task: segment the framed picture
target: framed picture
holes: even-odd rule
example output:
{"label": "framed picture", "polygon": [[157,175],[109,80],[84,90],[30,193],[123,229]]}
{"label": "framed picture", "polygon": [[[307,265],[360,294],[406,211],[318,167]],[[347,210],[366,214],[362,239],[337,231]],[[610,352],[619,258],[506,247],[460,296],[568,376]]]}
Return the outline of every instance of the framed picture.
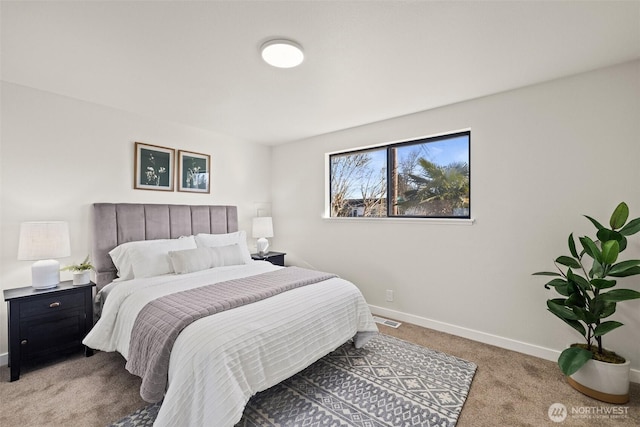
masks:
{"label": "framed picture", "polygon": [[204,193],[210,193],[210,155],[178,150],[178,191]]}
{"label": "framed picture", "polygon": [[173,176],[174,172],[175,153],[174,149],[168,148],[136,142],[135,145],[135,171],[134,188],[139,189],[169,191],[174,191],[174,180]]}

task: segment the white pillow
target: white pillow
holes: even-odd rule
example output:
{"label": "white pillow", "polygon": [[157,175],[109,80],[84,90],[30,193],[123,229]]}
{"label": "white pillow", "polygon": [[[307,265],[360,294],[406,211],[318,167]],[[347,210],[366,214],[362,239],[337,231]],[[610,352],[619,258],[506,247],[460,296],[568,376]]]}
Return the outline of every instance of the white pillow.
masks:
{"label": "white pillow", "polygon": [[243,259],[245,264],[249,263],[252,261],[250,252],[249,252],[247,244],[245,231],[242,230],[237,232],[222,234],[207,234],[201,233],[195,236],[196,243],[198,247],[217,247],[238,244]]}
{"label": "white pillow", "polygon": [[184,274],[208,269],[213,267],[214,261],[211,250],[211,248],[204,247],[200,248],[190,249],[178,251],[172,251],[168,253],[170,259],[175,273],[178,274]]}
{"label": "white pillow", "polygon": [[173,268],[168,257],[168,252],[177,250],[192,249],[197,247],[194,236],[188,236],[177,239],[162,239],[130,242],[120,245],[108,253],[110,255],[118,271],[118,275],[121,279],[126,280],[142,277],[149,277],[173,272]]}
{"label": "white pillow", "polygon": [[110,251],[109,254],[117,270],[118,280],[126,280],[133,279],[133,270],[130,259],[129,252],[126,248],[130,247],[133,242],[129,242],[118,246]]}
{"label": "white pillow", "polygon": [[232,245],[213,247],[208,249],[212,252],[214,261],[213,267],[226,266],[238,265],[245,264],[245,260],[243,256],[242,250],[239,244],[232,244]]}
{"label": "white pillow", "polygon": [[240,248],[238,244],[216,247],[200,247],[200,248],[169,252],[168,255],[172,263],[173,269],[176,274],[184,274],[222,266],[239,265],[244,264],[244,260]]}

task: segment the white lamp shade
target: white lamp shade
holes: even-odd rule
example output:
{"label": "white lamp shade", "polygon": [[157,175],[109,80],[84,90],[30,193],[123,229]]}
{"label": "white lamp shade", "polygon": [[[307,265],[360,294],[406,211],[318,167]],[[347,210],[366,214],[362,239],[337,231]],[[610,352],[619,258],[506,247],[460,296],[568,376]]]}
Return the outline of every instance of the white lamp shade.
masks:
{"label": "white lamp shade", "polygon": [[273,226],[271,217],[257,217],[253,219],[253,223],[252,236],[255,238],[262,238],[273,237]]}
{"label": "white lamp shade", "polygon": [[18,253],[18,260],[33,260],[37,261],[32,265],[32,286],[37,289],[45,289],[57,286],[60,281],[59,262],[50,258],[60,258],[70,256],[70,242],[67,222],[54,221],[56,222],[26,222],[21,224]]}
{"label": "white lamp shade", "polygon": [[40,260],[66,257],[70,256],[70,244],[68,222],[56,221],[46,222],[42,222],[25,222],[21,224],[18,253],[18,260]]}

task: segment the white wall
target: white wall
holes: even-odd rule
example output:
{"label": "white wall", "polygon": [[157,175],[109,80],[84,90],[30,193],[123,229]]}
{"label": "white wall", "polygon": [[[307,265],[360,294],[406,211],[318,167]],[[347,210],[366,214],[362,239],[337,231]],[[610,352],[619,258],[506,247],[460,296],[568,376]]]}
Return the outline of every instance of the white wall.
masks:
{"label": "white wall", "polygon": [[[273,215],[278,249],[288,252],[287,262],[333,271],[357,284],[377,312],[532,354],[554,359],[566,344],[579,341],[579,335],[546,311],[546,300],[554,295],[543,288],[544,278],[530,276],[533,272],[553,269],[553,259],[568,252],[566,242],[570,231],[580,235],[593,232],[590,223],[580,215],[587,214],[608,223],[609,215],[620,200],[628,202],[632,217],[640,217],[640,61],[576,76],[275,147],[272,154]],[[447,225],[425,221],[339,221],[323,220],[326,152],[471,128],[471,207],[475,225]],[[607,335],[604,343],[631,359],[635,382],[640,380],[640,300],[620,303],[615,318],[627,325]],[[636,235],[624,254],[628,258],[640,258],[640,235]],[[629,287],[640,291],[640,278],[621,280]],[[394,289],[395,301],[385,303],[385,289]]]}
{"label": "white wall", "polygon": [[[238,139],[176,124],[159,121],[121,111],[3,82],[2,87],[2,126],[0,152],[0,289],[29,286],[31,261],[17,261],[19,225],[24,220],[64,220],[69,222],[72,257],[59,260],[64,264],[82,260],[90,250],[90,205],[95,202],[125,202],[193,204],[233,204],[239,207],[240,227],[249,231],[257,206],[268,206],[270,187],[270,147],[242,142]],[[210,154],[212,161],[211,194],[133,190],[134,141]],[[7,352],[6,304],[1,303],[0,313],[0,355]],[[62,280],[71,278],[70,273],[61,273]]]}

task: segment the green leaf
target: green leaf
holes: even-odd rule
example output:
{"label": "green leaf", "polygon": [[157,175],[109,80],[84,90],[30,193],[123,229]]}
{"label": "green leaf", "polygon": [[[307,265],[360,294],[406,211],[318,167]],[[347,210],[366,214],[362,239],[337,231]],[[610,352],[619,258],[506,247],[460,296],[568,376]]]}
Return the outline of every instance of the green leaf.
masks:
{"label": "green leaf", "polygon": [[610,288],[616,285],[616,280],[598,279],[597,277],[596,279],[592,279],[590,283],[596,288],[599,289],[605,289]]}
{"label": "green leaf", "polygon": [[612,234],[617,232],[610,230],[606,228],[602,228],[604,229],[599,229],[596,234],[597,237],[599,241],[615,240],[612,238]]}
{"label": "green leaf", "polygon": [[586,306],[586,301],[584,297],[579,293],[574,293],[569,296],[565,303],[566,306],[575,307],[585,308]]}
{"label": "green leaf", "polygon": [[560,294],[560,295],[567,296],[567,298],[570,294],[570,288],[568,283],[565,283],[561,285],[556,285],[555,288],[556,292]]}
{"label": "green leaf", "polygon": [[588,237],[586,236],[579,239],[586,253],[592,258],[596,260],[600,263],[602,263],[602,259],[601,252],[593,241]]}
{"label": "green leaf", "polygon": [[621,235],[621,239],[619,241],[618,239],[619,247],[619,252],[622,252],[626,249],[627,245],[627,238]]}
{"label": "green leaf", "polygon": [[568,240],[568,244],[571,254],[574,258],[579,259],[579,256],[576,249],[575,241],[573,237],[573,233],[572,232],[569,236]]}
{"label": "green leaf", "polygon": [[585,290],[587,290],[591,289],[591,283],[581,276],[576,274],[572,274],[571,276],[571,280],[575,283],[581,288]]}
{"label": "green leaf", "polygon": [[565,256],[560,256],[554,261],[556,262],[571,268],[579,268],[583,267],[581,265],[578,261],[571,257]]}
{"label": "green leaf", "polygon": [[562,279],[553,279],[545,284],[544,286],[546,289],[550,289],[550,287],[565,286],[566,286],[567,283],[566,280]]}
{"label": "green leaf", "polygon": [[594,323],[598,321],[598,319],[602,319],[602,314],[605,310],[607,308],[607,304],[615,304],[615,302],[608,303],[603,299],[599,296],[598,296],[591,300],[591,304],[588,309],[593,316],[592,322],[589,323]]}
{"label": "green leaf", "polygon": [[622,323],[615,321],[606,321],[608,322],[604,322],[597,326],[594,330],[594,336],[597,337],[604,335],[612,330],[624,325]]}
{"label": "green leaf", "polygon": [[562,275],[556,272],[537,272],[532,274],[532,275],[545,276],[557,276],[562,277]]}
{"label": "green leaf", "polygon": [[640,218],[637,218],[632,220],[628,223],[619,231],[621,235],[628,236],[638,233],[640,230]]}
{"label": "green leaf", "polygon": [[585,215],[584,215],[587,219],[591,221],[593,224],[598,230],[606,228],[602,225],[596,220],[589,216]]}
{"label": "green leaf", "polygon": [[640,266],[640,260],[627,260],[613,265],[608,271],[608,275],[619,277],[624,277],[622,276],[615,276],[622,273],[628,270],[637,266]]}
{"label": "green leaf", "polygon": [[596,323],[599,318],[598,314],[595,314],[591,312],[580,307],[574,306],[572,310],[578,319],[583,321],[588,324]]}
{"label": "green leaf", "polygon": [[616,231],[611,230],[607,229],[601,229],[596,234],[599,241],[604,242],[608,241],[609,240],[615,240],[619,242],[620,244],[623,239],[625,239],[623,235]]}
{"label": "green leaf", "polygon": [[590,351],[577,347],[571,347],[564,350],[561,354],[558,360],[558,364],[564,375],[569,376],[576,372],[593,357]]}
{"label": "green leaf", "polygon": [[608,273],[608,276],[617,277],[626,277],[640,274],[640,266],[635,266],[637,267],[632,267],[621,272]]}
{"label": "green leaf", "polygon": [[612,302],[617,302],[636,299],[640,299],[640,292],[632,290],[626,289],[619,289],[615,290],[612,290],[605,293],[602,293],[598,296],[605,301]]}
{"label": "green leaf", "polygon": [[607,240],[602,245],[602,263],[611,265],[611,264],[615,263],[618,257],[619,251],[619,246],[618,241],[614,240]]}
{"label": "green leaf", "polygon": [[554,300],[548,300],[547,303],[548,309],[554,314],[559,317],[563,319],[573,320],[577,320],[579,319],[574,312],[563,304],[556,303],[559,299]]}
{"label": "green leaf", "polygon": [[590,272],[590,277],[603,278],[604,272],[604,270],[601,264],[596,260],[594,260],[593,263],[592,268]]}
{"label": "green leaf", "polygon": [[628,218],[629,214],[629,208],[625,202],[621,202],[616,208],[612,214],[610,221],[610,225],[613,230],[619,229],[624,225]]}
{"label": "green leaf", "polygon": [[569,295],[570,296],[577,293],[581,295],[581,288],[572,280],[568,280],[566,289]]}
{"label": "green leaf", "polygon": [[615,313],[616,309],[616,303],[614,302],[604,302],[603,306],[598,315],[600,319],[606,318],[610,316]]}

